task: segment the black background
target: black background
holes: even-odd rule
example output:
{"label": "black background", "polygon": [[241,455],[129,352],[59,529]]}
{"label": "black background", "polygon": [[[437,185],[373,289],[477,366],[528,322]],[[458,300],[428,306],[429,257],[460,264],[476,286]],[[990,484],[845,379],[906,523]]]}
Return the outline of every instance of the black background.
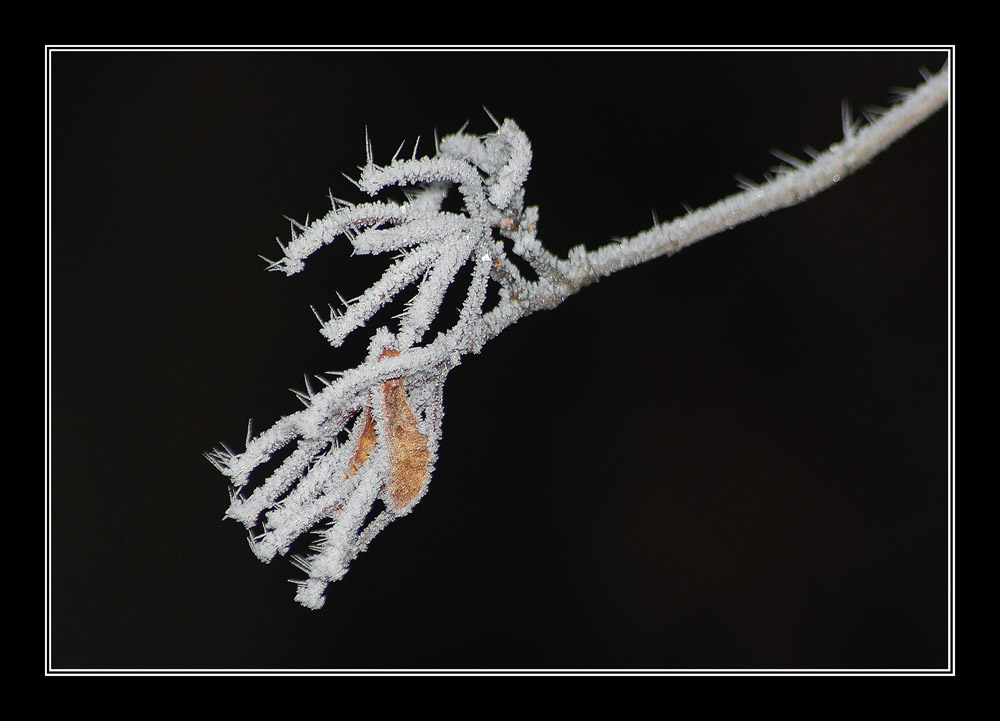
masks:
{"label": "black background", "polygon": [[54,669],[928,669],[948,666],[948,115],[939,112],[860,173],[819,197],[589,287],[557,309],[522,320],[453,372],[446,387],[444,434],[430,491],[413,513],[384,530],[316,613],[293,603],[295,569],[282,558],[265,567],[250,554],[241,525],[220,520],[228,502],[226,482],[201,455],[221,441],[240,448],[249,416],[258,430],[302,406],[286,388],[302,386],[302,374],[351,367],[368,344],[365,330],[339,351],[325,344],[310,308],[358,294],[378,278],[386,259],[350,259],[346,243],[325,250],[297,277],[265,273],[258,254],[275,257],[274,237],[288,238],[288,217],[317,217],[328,211],[327,194],[363,200],[342,175],[363,163],[366,126],[379,162],[419,134],[428,153],[433,133],[492,130],[484,110],[515,119],[534,144],[527,202],[540,206],[539,238],[560,255],[581,242],[592,248],[681,213],[735,192],[735,173],[757,180],[774,163],[771,147],[796,154],[840,140],[840,103],[884,105],[893,86],[913,86],[946,60],[941,51],[574,51],[230,51],[54,51],[51,55],[51,505],[50,665]]}

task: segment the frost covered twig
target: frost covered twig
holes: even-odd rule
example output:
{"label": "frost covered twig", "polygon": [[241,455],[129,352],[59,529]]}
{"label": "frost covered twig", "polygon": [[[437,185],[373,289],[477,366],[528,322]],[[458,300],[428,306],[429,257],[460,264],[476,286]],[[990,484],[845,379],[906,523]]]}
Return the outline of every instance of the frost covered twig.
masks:
{"label": "frost covered twig", "polygon": [[[624,241],[590,251],[579,245],[564,259],[551,254],[537,238],[538,210],[524,205],[524,185],[532,163],[528,136],[509,118],[484,137],[461,132],[441,139],[432,157],[393,158],[389,165],[377,165],[369,143],[357,187],[374,198],[393,186],[405,189],[406,202],[385,199],[356,204],[331,199],[334,208],[322,219],[300,226],[269,269],[291,275],[302,271],[309,256],[343,235],[358,254],[396,254],[384,275],[363,294],[320,321],[322,334],[336,347],[405,292],[413,292],[394,326],[380,325],[372,334],[364,362],[315,391],[308,382],[300,397],[306,407],[255,436],[249,428],[242,453],[223,447],[207,455],[231,483],[231,504],[225,515],[246,525],[254,553],[264,562],[289,553],[294,542],[310,530],[316,534],[311,555],[291,558],[307,577],[298,583],[297,601],[310,608],[321,607],[326,586],[344,576],[350,563],[388,523],[410,511],[428,489],[441,435],[444,381],[466,353],[475,353],[512,323],[537,310],[551,308],[587,285],[618,270],[676,251],[703,238],[765,214],[805,200],[849,175],[947,101],[949,80],[946,68],[867,126],[859,128],[845,113],[843,139],[807,163],[786,154],[775,178],[759,184],[742,181],[743,191]],[[455,324],[427,339],[449,288],[466,267],[467,284]],[[458,190],[462,212],[443,210],[447,193]],[[494,288],[498,299],[487,305],[489,288]],[[277,467],[265,475],[261,469],[267,463]],[[535,277],[529,278],[519,269],[526,265]]]}
{"label": "frost covered twig", "polygon": [[947,66],[936,75],[927,77],[924,84],[902,97],[901,101],[870,124],[860,128],[845,107],[843,115],[843,139],[807,163],[783,153],[778,155],[785,163],[777,169],[777,176],[758,185],[746,180],[741,181],[742,191],[705,208],[695,210],[670,222],[660,224],[623,242],[605,246],[589,253],[579,252],[563,265],[568,282],[583,286],[624,268],[631,267],[664,255],[669,255],[700,240],[777,210],[803,202],[844,179],[869,163],[871,159],[947,103],[950,78]]}

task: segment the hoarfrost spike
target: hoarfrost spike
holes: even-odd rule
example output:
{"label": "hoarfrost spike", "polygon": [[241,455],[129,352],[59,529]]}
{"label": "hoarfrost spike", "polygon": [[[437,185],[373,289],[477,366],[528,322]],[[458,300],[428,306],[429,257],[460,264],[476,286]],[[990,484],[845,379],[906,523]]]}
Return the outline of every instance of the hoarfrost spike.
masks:
{"label": "hoarfrost spike", "polygon": [[849,101],[845,99],[842,101],[841,114],[843,139],[851,139],[855,134],[859,126],[858,120],[854,119],[852,110]]}
{"label": "hoarfrost spike", "polygon": [[786,163],[793,168],[797,169],[801,169],[809,165],[797,157],[776,149],[772,149],[770,154]]}
{"label": "hoarfrost spike", "polygon": [[500,129],[501,125],[494,116],[489,110],[489,109],[483,106],[483,110],[494,125],[496,129]]}
{"label": "hoarfrost spike", "polygon": [[405,144],[405,140],[400,143],[400,144],[396,151],[392,157],[390,164],[395,163],[397,159],[399,154],[402,150]]}

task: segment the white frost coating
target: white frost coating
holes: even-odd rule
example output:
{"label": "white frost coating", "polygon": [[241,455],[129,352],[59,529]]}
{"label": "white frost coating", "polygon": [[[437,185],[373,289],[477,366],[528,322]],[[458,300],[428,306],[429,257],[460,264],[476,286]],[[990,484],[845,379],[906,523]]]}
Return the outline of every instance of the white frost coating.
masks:
{"label": "white frost coating", "polygon": [[[549,252],[537,238],[538,208],[524,206],[524,185],[531,166],[531,147],[525,134],[508,118],[486,137],[460,133],[443,138],[432,158],[393,159],[388,166],[375,165],[370,146],[357,186],[373,196],[392,186],[407,188],[407,202],[334,203],[330,214],[308,225],[294,225],[292,242],[281,246],[283,257],[269,263],[268,269],[297,274],[314,252],[343,235],[359,254],[397,253],[397,258],[367,291],[322,322],[321,333],[336,347],[411,285],[416,289],[394,330],[384,326],[374,329],[365,361],[317,391],[296,392],[306,406],[255,437],[249,432],[241,454],[224,446],[205,455],[231,482],[231,504],[225,516],[245,524],[254,553],[264,562],[289,553],[293,543],[308,531],[316,534],[309,555],[292,554],[292,563],[307,575],[297,583],[296,601],[309,608],[321,608],[327,585],[343,577],[353,559],[393,520],[408,513],[427,491],[441,435],[444,381],[466,352],[479,352],[483,345],[526,314],[554,306],[583,287],[611,273],[678,250],[698,240],[777,209],[801,202],[867,164],[871,158],[947,102],[949,79],[947,67],[874,122],[860,129],[845,117],[845,138],[808,163],[786,155],[776,177],[759,185],[741,180],[742,192],[625,240],[590,251],[579,245],[563,260]],[[472,262],[469,285],[455,324],[426,343],[424,338],[459,270]],[[450,189],[457,189],[465,205],[462,213],[442,212],[441,205]],[[537,280],[526,280],[508,255],[505,243],[537,273]],[[286,457],[263,480],[253,477],[276,453],[285,449]],[[491,281],[498,286],[499,301],[485,312],[483,307]],[[372,510],[379,501],[385,507],[376,515]]]}
{"label": "white frost coating", "polygon": [[[501,284],[501,299],[492,311],[511,322],[520,316],[513,299],[527,284],[506,258],[502,237],[517,237],[537,252],[533,220],[523,225],[522,186],[530,167],[530,144],[514,122],[506,119],[495,134],[482,137],[460,134],[443,139],[435,158],[394,159],[389,166],[376,166],[370,154],[357,185],[373,196],[394,185],[410,190],[408,202],[337,203],[324,218],[298,229],[278,261],[269,261],[269,269],[297,274],[312,254],[341,235],[351,240],[357,253],[397,252],[398,258],[370,289],[322,322],[321,332],[335,347],[412,285],[416,289],[394,331],[382,326],[373,333],[366,361],[320,390],[297,393],[307,407],[248,440],[242,454],[223,448],[207,455],[232,484],[232,501],[226,515],[246,525],[254,553],[264,562],[288,553],[300,535],[316,529],[315,553],[292,558],[309,578],[299,583],[298,600],[312,609],[322,606],[325,586],[343,576],[351,562],[390,521],[409,512],[426,491],[441,434],[444,380],[466,352],[474,351],[501,329],[483,319],[483,305],[491,279]],[[470,282],[455,325],[425,345],[423,340],[459,270],[472,261]],[[457,188],[464,202],[464,213],[443,212],[440,206],[450,188]],[[294,444],[294,448],[265,479],[252,477],[274,454]],[[371,511],[378,500],[385,508],[372,518]]]}

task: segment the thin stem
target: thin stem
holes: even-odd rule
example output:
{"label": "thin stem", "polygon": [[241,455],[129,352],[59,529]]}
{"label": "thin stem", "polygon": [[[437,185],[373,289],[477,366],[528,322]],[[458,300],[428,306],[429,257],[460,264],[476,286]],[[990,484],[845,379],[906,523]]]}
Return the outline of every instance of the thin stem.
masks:
{"label": "thin stem", "polygon": [[[573,253],[559,264],[563,277],[550,279],[565,290],[565,297],[598,280],[622,269],[634,266],[658,257],[671,254],[700,240],[772,212],[807,200],[865,166],[871,159],[947,103],[949,95],[950,72],[947,66],[908,95],[906,99],[869,125],[857,130],[845,121],[845,138],[817,157],[814,161],[783,173],[773,180],[725,198],[710,206],[693,211],[672,221],[660,224],[623,242],[606,245],[593,251]],[[551,294],[543,307],[551,307]]]}

